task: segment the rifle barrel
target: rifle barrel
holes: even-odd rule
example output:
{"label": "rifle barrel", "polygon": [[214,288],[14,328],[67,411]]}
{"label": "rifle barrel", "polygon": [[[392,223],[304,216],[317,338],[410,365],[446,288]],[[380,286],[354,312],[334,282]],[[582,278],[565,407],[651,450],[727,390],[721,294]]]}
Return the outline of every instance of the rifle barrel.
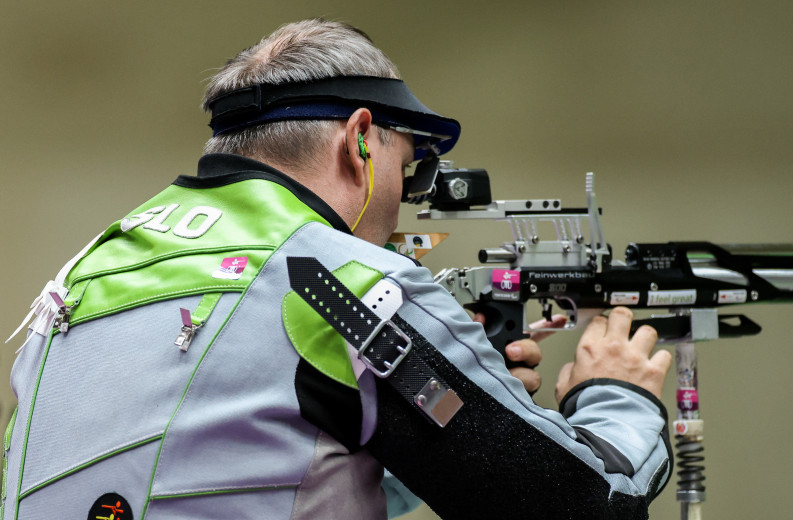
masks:
{"label": "rifle barrel", "polygon": [[740,244],[724,244],[719,246],[728,252],[735,255],[770,255],[793,256],[793,244],[787,243],[758,243],[756,244],[746,243]]}
{"label": "rifle barrel", "polygon": [[[741,274],[732,270],[716,267],[701,267],[694,264],[692,270],[695,276],[733,284],[748,285],[748,280]],[[753,273],[775,286],[779,290],[793,293],[793,269],[754,269]]]}

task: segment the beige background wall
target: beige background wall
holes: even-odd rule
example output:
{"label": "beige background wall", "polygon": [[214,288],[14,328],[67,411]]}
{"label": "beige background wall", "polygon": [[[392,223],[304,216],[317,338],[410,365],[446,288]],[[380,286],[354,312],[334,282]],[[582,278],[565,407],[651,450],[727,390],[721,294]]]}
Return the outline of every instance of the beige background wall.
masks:
{"label": "beige background wall", "polygon": [[[0,17],[0,220],[2,291],[0,333],[11,333],[44,283],[90,238],[181,174],[191,172],[209,128],[198,106],[204,80],[229,57],[286,21],[319,15],[346,20],[363,28],[396,62],[412,88],[428,106],[461,120],[465,132],[452,157],[458,166],[487,167],[499,198],[559,197],[569,206],[584,203],[584,172],[595,171],[606,236],[619,253],[629,241],[706,240],[717,242],[792,242],[793,139],[793,4],[785,1],[549,2],[507,2],[413,1],[389,2],[293,1],[73,2],[3,2]],[[758,339],[720,341],[700,346],[701,403],[707,430],[707,518],[782,518],[793,509],[789,470],[793,463],[791,398],[793,394],[791,328],[793,305],[745,309],[766,328]],[[404,209],[401,230],[447,230],[453,236],[424,263],[434,271],[449,265],[474,264],[479,247],[498,244],[509,232],[495,223],[466,227],[454,221],[431,227],[414,221],[412,208]],[[545,406],[553,406],[552,389],[559,366],[571,356],[575,334],[547,341],[542,369],[547,384],[536,398]],[[652,518],[678,518],[673,482],[652,507]],[[18,339],[0,350],[0,379],[7,380]],[[4,382],[0,395],[0,417],[4,424],[14,402]],[[674,411],[672,378],[664,401]],[[411,518],[435,518],[425,508]]]}

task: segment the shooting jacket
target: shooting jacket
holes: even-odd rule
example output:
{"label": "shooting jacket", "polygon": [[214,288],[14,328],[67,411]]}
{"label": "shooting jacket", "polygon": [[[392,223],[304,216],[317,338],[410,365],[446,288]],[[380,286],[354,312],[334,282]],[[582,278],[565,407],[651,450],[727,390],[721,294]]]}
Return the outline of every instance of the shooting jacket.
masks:
{"label": "shooting jacket", "polygon": [[[579,386],[565,400],[562,413],[537,407],[488,342],[482,329],[415,261],[354,238],[341,218],[310,191],[266,165],[239,156],[211,155],[201,159],[197,177],[185,176],[111,226],[68,273],[60,315],[46,337],[35,333],[13,366],[12,383],[19,406],[5,434],[2,519],[76,518],[165,519],[265,518],[269,519],[386,518],[386,499],[380,484],[384,465],[443,518],[645,518],[648,504],[666,482],[670,471],[664,407],[649,393],[620,381],[594,380]],[[437,425],[388,383],[367,370],[356,376],[342,337],[289,288],[287,257],[314,257],[360,298],[382,279],[403,296],[397,323],[413,341],[413,352],[455,391],[464,404],[444,428]]]}

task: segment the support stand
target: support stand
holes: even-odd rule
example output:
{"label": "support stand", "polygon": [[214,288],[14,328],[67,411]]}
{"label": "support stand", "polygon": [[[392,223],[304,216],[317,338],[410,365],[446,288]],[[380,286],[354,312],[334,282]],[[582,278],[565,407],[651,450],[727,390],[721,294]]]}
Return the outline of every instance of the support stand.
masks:
{"label": "support stand", "polygon": [[701,507],[705,499],[703,445],[703,422],[700,417],[697,371],[697,360],[694,342],[677,343],[676,350],[677,380],[677,419],[674,423],[676,438],[676,454],[678,461],[678,478],[677,499],[681,504],[681,520],[702,520]]}
{"label": "support stand", "polygon": [[681,520],[702,520],[702,504],[705,500],[703,443],[704,433],[704,423],[700,415],[700,407],[698,389],[697,357],[695,346],[696,341],[719,339],[719,323],[718,314],[715,309],[692,309],[678,314],[689,316],[691,321],[690,335],[689,339],[676,343],[677,395],[677,419],[673,424],[675,432],[678,473],[677,499],[681,505]]}

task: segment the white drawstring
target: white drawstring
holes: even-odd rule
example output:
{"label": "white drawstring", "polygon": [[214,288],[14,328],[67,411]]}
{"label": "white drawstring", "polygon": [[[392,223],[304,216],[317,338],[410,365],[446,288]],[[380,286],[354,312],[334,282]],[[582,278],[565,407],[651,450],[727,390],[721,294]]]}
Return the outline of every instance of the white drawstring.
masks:
{"label": "white drawstring", "polygon": [[[30,306],[30,311],[19,326],[4,343],[8,343],[12,339],[30,322],[28,327],[32,332],[45,336],[49,333],[59,309],[58,305],[50,295],[50,292],[55,292],[63,299],[67,296],[68,290],[64,285],[65,280],[71,270],[88,252],[103,235],[99,234],[91,241],[75,256],[64,265],[53,280],[48,281],[37,298],[36,297]],[[17,351],[17,355],[27,344],[34,334],[31,334]]]}

